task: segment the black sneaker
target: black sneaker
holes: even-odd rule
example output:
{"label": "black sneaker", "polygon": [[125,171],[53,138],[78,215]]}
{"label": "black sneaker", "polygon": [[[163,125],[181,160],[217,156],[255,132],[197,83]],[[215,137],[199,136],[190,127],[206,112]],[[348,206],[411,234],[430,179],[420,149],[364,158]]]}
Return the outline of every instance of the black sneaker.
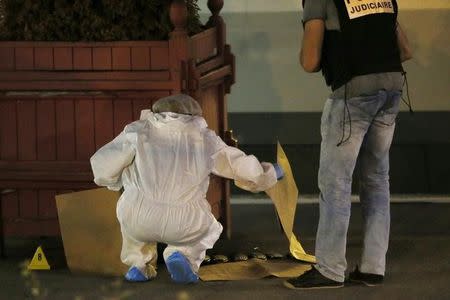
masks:
{"label": "black sneaker", "polygon": [[312,266],[312,269],[297,277],[286,280],[284,283],[285,286],[291,289],[315,289],[336,288],[340,288],[344,286],[344,284],[330,279],[324,276]]}
{"label": "black sneaker", "polygon": [[355,270],[349,274],[349,281],[353,282],[362,283],[366,285],[367,286],[375,286],[383,284],[384,276],[382,275],[367,273],[363,273],[359,271],[358,266],[357,266]]}

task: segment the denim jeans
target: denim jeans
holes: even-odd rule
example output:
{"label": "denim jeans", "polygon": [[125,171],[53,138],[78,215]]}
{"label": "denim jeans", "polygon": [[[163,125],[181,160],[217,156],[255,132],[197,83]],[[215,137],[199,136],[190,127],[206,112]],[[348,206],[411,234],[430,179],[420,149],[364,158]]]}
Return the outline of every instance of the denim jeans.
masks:
{"label": "denim jeans", "polygon": [[[321,132],[322,138],[318,179],[320,192],[320,216],[316,240],[316,248],[317,268],[321,274],[335,281],[343,282],[347,265],[345,256],[347,235],[351,208],[351,195],[352,175],[358,158],[361,167],[360,182],[360,199],[364,223],[364,245],[360,265],[360,272],[384,275],[385,269],[385,258],[388,246],[390,225],[389,160],[389,152],[395,127],[395,120],[398,112],[401,95],[401,91],[390,91],[380,90],[376,95],[356,97],[347,100],[347,110],[344,99],[328,99],[325,104],[321,122]],[[337,146],[342,139],[344,133],[344,142]]]}

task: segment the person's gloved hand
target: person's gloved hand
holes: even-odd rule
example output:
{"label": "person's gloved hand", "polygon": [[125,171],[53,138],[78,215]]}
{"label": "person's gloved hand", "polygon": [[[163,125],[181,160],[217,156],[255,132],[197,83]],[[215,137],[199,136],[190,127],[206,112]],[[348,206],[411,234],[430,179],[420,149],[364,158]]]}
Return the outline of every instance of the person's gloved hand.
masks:
{"label": "person's gloved hand", "polygon": [[276,163],[273,163],[274,168],[276,172],[277,180],[281,180],[284,176],[284,172],[280,165]]}

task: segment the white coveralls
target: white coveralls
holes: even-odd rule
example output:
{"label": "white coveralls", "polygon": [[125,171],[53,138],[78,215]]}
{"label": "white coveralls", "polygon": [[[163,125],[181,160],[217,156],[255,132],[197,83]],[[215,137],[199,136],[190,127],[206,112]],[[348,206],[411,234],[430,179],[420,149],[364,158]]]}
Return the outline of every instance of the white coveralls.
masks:
{"label": "white coveralls", "polygon": [[248,156],[236,148],[226,145],[212,130],[208,129],[206,121],[201,117],[168,112],[162,113],[154,113],[149,110],[143,110],[140,120],[127,125],[122,133],[95,153],[91,158],[91,162],[96,184],[114,190],[125,189],[117,205],[117,216],[120,223],[123,239],[121,258],[123,263],[143,269],[151,261],[156,259],[156,242],[162,242],[168,245],[164,252],[164,260],[177,250],[189,260],[193,271],[197,272],[205,256],[206,249],[212,248],[222,232],[222,225],[214,218],[209,204],[206,199],[210,173],[239,181],[239,186],[254,192],[266,190],[277,182],[275,168],[269,163],[261,163],[253,156]]}

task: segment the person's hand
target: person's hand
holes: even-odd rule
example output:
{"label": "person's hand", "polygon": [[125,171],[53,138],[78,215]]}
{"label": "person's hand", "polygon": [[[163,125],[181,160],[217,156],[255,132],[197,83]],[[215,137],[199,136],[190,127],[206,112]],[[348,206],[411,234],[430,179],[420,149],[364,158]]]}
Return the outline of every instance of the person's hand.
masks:
{"label": "person's hand", "polygon": [[276,172],[277,180],[281,180],[284,176],[284,172],[280,165],[276,163],[274,163],[272,164]]}

